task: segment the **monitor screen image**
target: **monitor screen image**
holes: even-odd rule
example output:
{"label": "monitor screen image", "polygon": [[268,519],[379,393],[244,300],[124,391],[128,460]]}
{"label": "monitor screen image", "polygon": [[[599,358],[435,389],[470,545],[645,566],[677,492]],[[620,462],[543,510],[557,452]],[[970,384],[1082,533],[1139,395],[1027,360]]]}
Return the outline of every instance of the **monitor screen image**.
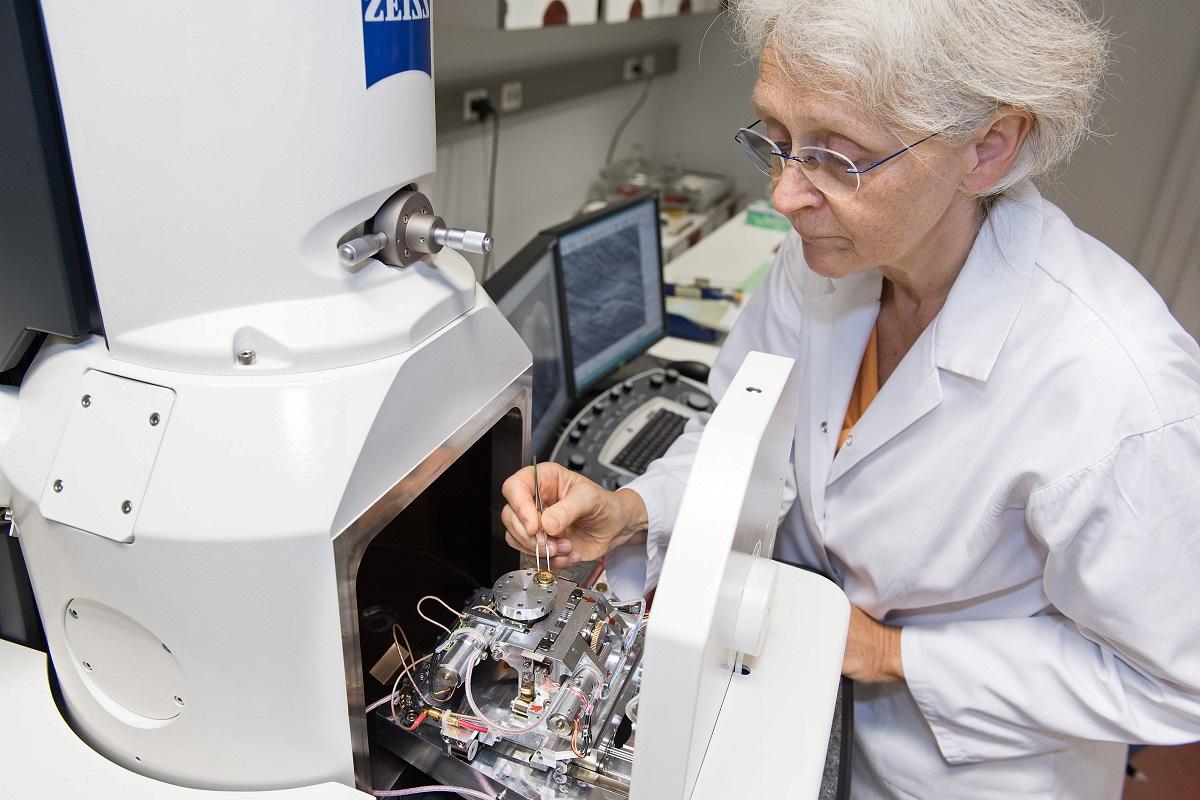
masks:
{"label": "monitor screen image", "polygon": [[568,406],[571,396],[564,359],[562,322],[559,307],[559,295],[552,240],[548,237],[538,237],[502,268],[486,286],[497,305],[531,351],[533,359],[532,431],[531,444],[534,454],[543,452]]}
{"label": "monitor screen image", "polygon": [[657,204],[654,195],[628,205],[605,211],[557,229],[574,385],[582,392],[619,366],[640,353],[664,335],[665,328]]}

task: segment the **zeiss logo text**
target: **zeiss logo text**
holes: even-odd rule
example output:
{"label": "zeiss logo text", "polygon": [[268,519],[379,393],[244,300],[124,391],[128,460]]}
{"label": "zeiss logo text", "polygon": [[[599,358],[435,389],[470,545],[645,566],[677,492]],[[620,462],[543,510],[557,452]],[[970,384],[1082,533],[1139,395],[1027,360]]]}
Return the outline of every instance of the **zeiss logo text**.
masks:
{"label": "zeiss logo text", "polygon": [[430,16],[432,0],[361,0],[365,81],[367,88],[391,76],[414,71],[432,75]]}
{"label": "zeiss logo text", "polygon": [[364,14],[364,22],[383,22],[428,19],[430,15],[429,0],[368,0]]}

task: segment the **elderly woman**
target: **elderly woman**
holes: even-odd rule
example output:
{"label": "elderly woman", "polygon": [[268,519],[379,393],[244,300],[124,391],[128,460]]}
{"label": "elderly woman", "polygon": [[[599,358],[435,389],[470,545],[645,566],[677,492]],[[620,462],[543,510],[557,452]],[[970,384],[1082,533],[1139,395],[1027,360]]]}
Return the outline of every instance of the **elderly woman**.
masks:
{"label": "elderly woman", "polygon": [[[1136,270],[1042,198],[1029,180],[1060,165],[1084,135],[1103,73],[1108,38],[1072,0],[741,0],[732,6],[742,35],[761,61],[753,102],[759,120],[735,137],[772,181],[774,206],[794,225],[768,278],[749,303],[712,369],[711,389],[718,399],[748,351],[792,356],[802,379],[792,464],[795,484],[784,509],[776,556],[819,569],[838,581],[854,606],[843,672],[856,681],[853,797],[1116,798],[1120,794],[1127,742],[1178,743],[1200,738],[1200,614],[1190,596],[1200,571],[1200,352]],[[546,512],[537,517],[529,469],[506,481],[503,519],[512,545],[531,553],[537,532],[548,532],[559,566],[644,541],[652,575],[665,550],[702,427],[698,422],[643,476],[615,494],[552,464],[539,469]]]}

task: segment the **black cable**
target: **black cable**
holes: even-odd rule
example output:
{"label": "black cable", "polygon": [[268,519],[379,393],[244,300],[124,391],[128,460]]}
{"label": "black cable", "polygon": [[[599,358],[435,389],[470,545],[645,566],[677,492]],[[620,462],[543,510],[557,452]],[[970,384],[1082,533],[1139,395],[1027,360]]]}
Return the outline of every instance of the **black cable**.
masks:
{"label": "black cable", "polygon": [[605,162],[606,167],[611,164],[619,141],[626,127],[640,110],[648,97],[654,75],[647,74],[643,76],[644,83],[642,92],[635,104],[616,128],[609,146]]}
{"label": "black cable", "polygon": [[[495,206],[495,193],[497,173],[500,124],[499,114],[493,111],[491,115],[493,122],[492,146],[489,185],[487,199],[487,214],[485,231],[494,238],[493,231],[493,226]],[[484,257],[482,270],[483,280],[489,278],[492,255],[492,251],[488,251]]]}
{"label": "black cable", "polygon": [[852,768],[854,715],[853,711],[854,697],[854,684],[852,680],[844,676],[841,679],[841,734],[837,789],[836,800],[849,800],[850,796]]}

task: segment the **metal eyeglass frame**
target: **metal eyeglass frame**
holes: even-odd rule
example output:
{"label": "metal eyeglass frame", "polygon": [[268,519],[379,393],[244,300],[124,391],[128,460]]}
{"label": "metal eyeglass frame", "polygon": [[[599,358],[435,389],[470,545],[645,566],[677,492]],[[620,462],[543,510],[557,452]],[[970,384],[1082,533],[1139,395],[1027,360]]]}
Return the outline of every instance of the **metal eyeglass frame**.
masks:
{"label": "metal eyeglass frame", "polygon": [[[938,135],[942,131],[936,131],[919,140],[881,159],[872,162],[863,169],[858,169],[853,160],[841,153],[827,148],[812,146],[807,146],[799,149],[810,149],[832,153],[856,168],[846,170],[847,174],[859,175],[854,190],[848,194],[854,194],[861,187],[862,175],[903,154],[934,136]],[[774,154],[784,162],[792,160],[804,167],[804,161],[801,157],[783,153],[773,140],[752,129],[763,121],[757,118],[751,125],[738,129],[734,137],[735,141],[746,150],[748,155],[757,165],[759,161],[752,153],[749,146],[738,137],[744,132],[751,134],[768,142],[772,145]],[[771,175],[770,171],[764,174]]]}

